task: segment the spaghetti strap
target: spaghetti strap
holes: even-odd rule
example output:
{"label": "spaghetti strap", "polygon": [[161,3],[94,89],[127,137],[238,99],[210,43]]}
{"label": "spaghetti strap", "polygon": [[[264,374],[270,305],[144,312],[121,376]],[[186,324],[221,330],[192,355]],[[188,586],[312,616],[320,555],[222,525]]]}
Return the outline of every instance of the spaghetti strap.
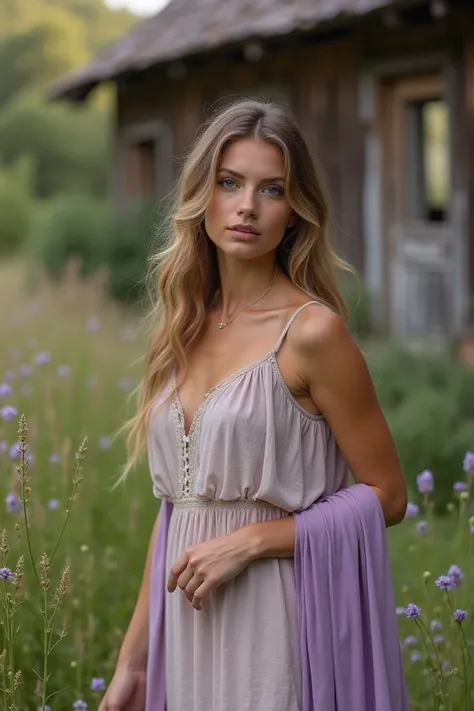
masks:
{"label": "spaghetti strap", "polygon": [[311,304],[320,304],[325,305],[323,301],[313,300],[305,303],[298,308],[296,310],[290,318],[283,330],[277,343],[273,350],[273,353],[276,354],[281,346],[286,335],[290,327],[295,319],[303,309],[307,306]]}

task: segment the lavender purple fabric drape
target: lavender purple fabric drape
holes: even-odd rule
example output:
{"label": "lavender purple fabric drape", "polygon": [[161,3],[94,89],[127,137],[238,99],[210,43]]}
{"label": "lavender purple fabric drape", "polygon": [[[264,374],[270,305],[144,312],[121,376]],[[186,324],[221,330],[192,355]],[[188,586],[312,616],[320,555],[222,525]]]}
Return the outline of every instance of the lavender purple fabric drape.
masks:
{"label": "lavender purple fabric drape", "polygon": [[[307,509],[294,514],[296,530],[294,564],[299,620],[302,682],[302,711],[408,711],[409,706],[399,638],[388,552],[385,523],[380,503],[371,488],[363,484],[357,484],[320,499]],[[164,610],[167,572],[165,568],[167,536],[173,506],[168,500],[162,500],[160,524],[153,559],[151,579],[149,655],[148,659],[146,711],[166,711]]]}

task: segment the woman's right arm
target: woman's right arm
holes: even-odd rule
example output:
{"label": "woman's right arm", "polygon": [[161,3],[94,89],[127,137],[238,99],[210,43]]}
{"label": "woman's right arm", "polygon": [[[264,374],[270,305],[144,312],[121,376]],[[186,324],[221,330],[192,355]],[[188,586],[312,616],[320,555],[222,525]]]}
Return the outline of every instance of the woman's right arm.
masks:
{"label": "woman's right arm", "polygon": [[151,569],[154,549],[159,527],[161,511],[157,517],[151,534],[143,577],[135,608],[119,653],[114,676],[100,706],[98,711],[143,711],[145,707],[146,685],[146,670],[148,653],[149,623],[150,581]]}

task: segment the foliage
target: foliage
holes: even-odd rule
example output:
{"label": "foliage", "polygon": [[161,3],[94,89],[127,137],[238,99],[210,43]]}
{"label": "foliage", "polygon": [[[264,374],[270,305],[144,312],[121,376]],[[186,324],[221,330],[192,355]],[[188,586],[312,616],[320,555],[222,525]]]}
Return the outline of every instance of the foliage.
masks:
{"label": "foliage", "polygon": [[367,337],[371,334],[372,330],[370,307],[370,300],[368,292],[362,280],[356,275],[345,274],[341,277],[339,285],[349,313],[349,328],[352,334],[358,338]]}
{"label": "foliage", "polygon": [[88,106],[75,110],[65,105],[48,105],[36,96],[30,94],[12,102],[0,114],[0,155],[7,166],[25,154],[33,157],[36,167],[34,191],[40,199],[70,192],[80,192],[97,197],[104,197],[106,189],[109,155],[110,125],[108,113],[93,106]]}
{"label": "foliage", "polygon": [[32,161],[24,156],[14,164],[0,169],[0,254],[3,255],[11,253],[19,249],[27,240],[34,212],[34,203],[32,193],[32,184],[33,168]]}
{"label": "foliage", "polygon": [[82,263],[82,276],[90,275],[103,264],[103,236],[107,232],[110,218],[109,209],[105,202],[92,200],[83,195],[64,195],[45,204],[38,218],[37,224],[31,234],[30,247],[33,255],[46,270],[51,277],[58,279],[63,275],[67,264],[72,257],[78,257]]}
{"label": "foliage", "polygon": [[144,279],[148,256],[153,243],[153,229],[163,218],[162,213],[157,211],[151,202],[142,202],[133,210],[124,214],[117,213],[104,201],[96,201],[79,194],[65,196],[45,204],[36,226],[32,231],[30,243],[32,256],[45,268],[50,276],[57,279],[64,275],[71,257],[77,257],[82,261],[82,275],[89,275],[102,268],[107,269],[109,294],[115,299],[134,304],[144,296]]}
{"label": "foliage", "polygon": [[144,201],[133,211],[124,215],[115,213],[111,214],[111,227],[103,238],[104,261],[109,271],[109,289],[112,297],[122,302],[136,303],[145,295],[144,288],[144,279],[148,257],[152,247],[157,249],[158,243],[153,238],[154,229],[160,224],[164,217],[162,211],[157,211],[151,202]]}
{"label": "foliage", "polygon": [[412,491],[416,490],[415,477],[426,468],[439,477],[434,500],[440,511],[443,507],[462,471],[462,461],[465,452],[472,448],[474,427],[474,370],[462,364],[456,363],[447,357],[433,355],[421,356],[410,352],[399,344],[393,344],[378,353],[377,357],[369,360],[379,397],[397,446]]}

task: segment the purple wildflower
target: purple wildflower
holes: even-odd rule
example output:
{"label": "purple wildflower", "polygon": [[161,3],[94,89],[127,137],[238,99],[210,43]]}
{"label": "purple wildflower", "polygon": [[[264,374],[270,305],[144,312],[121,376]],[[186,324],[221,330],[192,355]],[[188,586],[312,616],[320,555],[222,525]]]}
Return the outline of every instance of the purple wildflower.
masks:
{"label": "purple wildflower", "polygon": [[423,494],[432,492],[434,487],[434,481],[432,472],[428,470],[425,470],[417,476],[417,483],[418,491]]}
{"label": "purple wildflower", "polygon": [[469,488],[469,484],[468,486],[467,482],[461,481],[456,481],[453,486],[453,490],[456,492],[460,492],[467,491]]}
{"label": "purple wildflower", "polygon": [[51,361],[51,357],[50,353],[46,351],[41,351],[43,352],[40,352],[36,355],[34,361],[35,359],[36,364],[41,365],[47,364]]}
{"label": "purple wildflower", "polygon": [[60,454],[56,453],[52,453],[49,458],[49,463],[51,464],[55,464],[60,462],[61,461],[61,457]]}
{"label": "purple wildflower", "polygon": [[419,512],[419,507],[414,503],[409,502],[407,505],[405,517],[408,518],[415,517]]}
{"label": "purple wildflower", "polygon": [[99,448],[105,450],[110,448],[111,444],[111,438],[108,436],[103,436],[99,439],[98,444]]}
{"label": "purple wildflower", "polygon": [[98,691],[102,692],[106,690],[106,684],[104,679],[102,678],[92,678],[91,683],[91,690],[94,691]]}
{"label": "purple wildflower", "polygon": [[405,614],[408,619],[416,619],[420,617],[422,612],[420,607],[414,603],[409,603],[406,608],[405,610]]}
{"label": "purple wildflower", "polygon": [[474,535],[474,524],[469,524],[469,531],[471,535]]}
{"label": "purple wildflower", "polygon": [[22,509],[22,504],[20,498],[15,493],[11,493],[6,496],[5,500],[7,509],[9,513],[21,511]]}
{"label": "purple wildflower", "polygon": [[17,417],[18,413],[17,409],[11,405],[7,405],[0,409],[0,417],[6,421],[10,421],[15,419]]}
{"label": "purple wildflower", "polygon": [[54,498],[49,500],[47,505],[50,510],[56,510],[60,505],[60,503],[58,499],[54,499]]}
{"label": "purple wildflower", "polygon": [[413,651],[411,654],[410,658],[411,662],[415,663],[420,661],[421,659],[421,654],[417,651]]}
{"label": "purple wildflower", "polygon": [[435,584],[439,589],[444,590],[452,590],[454,587],[454,583],[453,578],[447,575],[441,575],[435,580]]}
{"label": "purple wildflower", "polygon": [[397,606],[396,608],[396,612],[397,616],[401,616],[401,615],[405,614],[405,607],[403,606]]}
{"label": "purple wildflower", "polygon": [[437,631],[442,629],[442,624],[439,620],[433,619],[430,623],[430,629],[433,631]]}
{"label": "purple wildflower", "polygon": [[86,711],[88,708],[88,703],[80,699],[77,699],[73,704],[73,708],[77,711]]}
{"label": "purple wildflower", "polygon": [[474,452],[467,451],[469,452],[466,452],[463,464],[463,468],[466,473],[469,472],[474,472]]}
{"label": "purple wildflower", "polygon": [[458,566],[453,564],[449,569],[447,575],[452,578],[454,587],[459,587],[462,583],[464,578],[464,574],[462,570]]}
{"label": "purple wildflower", "polygon": [[48,705],[46,705],[42,707],[38,707],[38,711],[52,711],[51,707]]}
{"label": "purple wildflower", "polygon": [[0,398],[9,397],[13,394],[13,390],[9,384],[4,382],[0,384]]}
{"label": "purple wildflower", "polygon": [[14,576],[10,568],[6,567],[2,567],[1,569],[0,567],[0,579],[7,580],[12,580]]}
{"label": "purple wildflower", "polygon": [[91,332],[96,332],[100,330],[101,326],[101,322],[99,318],[95,316],[93,316],[88,319],[87,324],[87,330]]}
{"label": "purple wildflower", "polygon": [[420,535],[424,535],[427,531],[428,525],[427,521],[422,520],[424,521],[421,521],[417,522],[416,529],[418,534]]}
{"label": "purple wildflower", "polygon": [[9,451],[9,447],[8,442],[4,441],[6,440],[1,440],[0,443],[0,453],[5,453]]}
{"label": "purple wildflower", "polygon": [[33,369],[31,365],[27,364],[22,364],[20,367],[20,375],[24,377],[28,377],[32,375],[33,371]]}
{"label": "purple wildflower", "polygon": [[448,659],[444,659],[442,663],[442,671],[445,675],[451,668],[451,664],[449,660]]}
{"label": "purple wildflower", "polygon": [[469,613],[465,610],[461,609],[457,609],[453,612],[453,616],[456,622],[460,622],[464,621],[467,617]]}
{"label": "purple wildflower", "polygon": [[58,371],[58,376],[62,378],[66,377],[69,375],[70,369],[68,365],[62,365],[58,366],[57,373]]}
{"label": "purple wildflower", "polygon": [[15,459],[19,458],[20,454],[20,443],[21,442],[17,441],[10,448],[9,455],[11,459]]}
{"label": "purple wildflower", "polygon": [[444,642],[444,636],[440,634],[433,636],[433,641],[435,644],[439,644]]}
{"label": "purple wildflower", "polygon": [[133,385],[133,380],[129,377],[124,377],[120,379],[118,384],[120,389],[124,391],[128,391],[132,389]]}
{"label": "purple wildflower", "polygon": [[419,641],[417,637],[412,635],[407,637],[406,637],[403,642],[403,646],[406,647],[412,647],[417,645]]}

